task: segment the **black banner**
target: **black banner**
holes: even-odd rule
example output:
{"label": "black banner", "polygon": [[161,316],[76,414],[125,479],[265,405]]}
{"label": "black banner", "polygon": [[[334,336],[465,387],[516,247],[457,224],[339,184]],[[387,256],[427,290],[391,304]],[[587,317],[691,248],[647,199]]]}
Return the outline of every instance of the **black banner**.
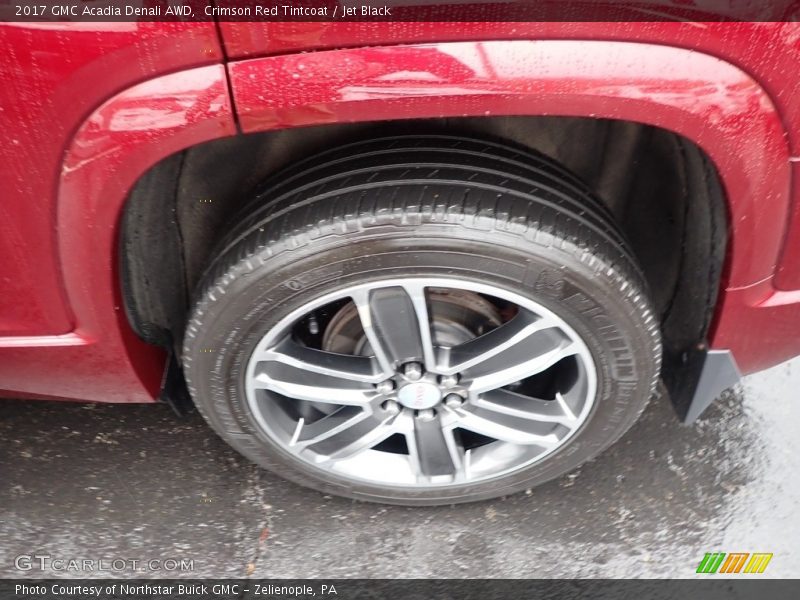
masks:
{"label": "black banner", "polygon": [[227,579],[179,580],[68,579],[56,580],[0,580],[0,597],[4,600],[310,600],[334,599],[339,600],[524,600],[528,599],[657,600],[794,600],[800,597],[800,580],[760,580],[755,575],[725,580],[710,575],[708,579],[686,580],[334,580],[239,580]]}
{"label": "black banner", "polygon": [[472,22],[499,21],[584,21],[595,22],[618,21],[795,21],[800,19],[800,0],[511,0],[140,0],[0,0],[0,21],[14,22],[171,21],[297,22],[318,21],[372,22],[447,21]]}

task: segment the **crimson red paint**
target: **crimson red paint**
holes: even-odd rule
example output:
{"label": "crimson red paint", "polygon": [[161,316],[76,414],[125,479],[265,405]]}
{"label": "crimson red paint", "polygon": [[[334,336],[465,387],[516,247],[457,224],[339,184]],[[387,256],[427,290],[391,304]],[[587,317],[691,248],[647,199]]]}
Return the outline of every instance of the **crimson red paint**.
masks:
{"label": "crimson red paint", "polygon": [[792,183],[792,156],[800,155],[800,81],[794,74],[800,50],[800,23],[367,23],[221,23],[219,37],[214,23],[132,23],[1,23],[0,92],[0,190],[0,283],[0,387],[5,395],[129,402],[150,401],[157,395],[164,364],[163,352],[138,340],[129,327],[121,308],[116,260],[117,226],[126,196],[137,178],[158,160],[184,147],[236,133],[235,116],[246,132],[328,123],[464,115],[572,115],[630,119],[673,130],[694,141],[708,153],[721,175],[728,201],[732,239],[712,340],[713,347],[731,349],[744,373],[767,367],[800,353],[800,193]]}

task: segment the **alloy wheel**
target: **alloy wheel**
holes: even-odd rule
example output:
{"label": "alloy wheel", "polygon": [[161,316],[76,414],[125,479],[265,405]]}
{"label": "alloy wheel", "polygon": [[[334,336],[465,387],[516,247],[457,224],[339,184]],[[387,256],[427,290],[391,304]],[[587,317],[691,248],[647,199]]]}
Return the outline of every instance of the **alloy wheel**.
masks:
{"label": "alloy wheel", "polygon": [[597,378],[595,363],[585,343],[563,319],[535,301],[497,287],[460,279],[407,277],[355,285],[324,296],[283,318],[264,335],[250,356],[245,375],[246,399],[262,432],[287,452],[311,466],[358,481],[394,486],[423,488],[467,484],[499,477],[531,465],[562,448],[588,418],[595,401]]}

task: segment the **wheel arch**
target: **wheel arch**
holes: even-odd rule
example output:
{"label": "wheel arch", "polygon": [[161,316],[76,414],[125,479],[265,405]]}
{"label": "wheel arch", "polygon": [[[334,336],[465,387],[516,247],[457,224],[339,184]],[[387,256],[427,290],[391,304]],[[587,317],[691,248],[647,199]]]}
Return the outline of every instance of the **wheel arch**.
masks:
{"label": "wheel arch", "polygon": [[[165,355],[161,349],[145,343],[135,334],[124,314],[121,294],[118,243],[121,216],[129,191],[143,174],[162,158],[193,144],[234,134],[236,130],[223,65],[213,65],[176,72],[140,83],[117,94],[100,105],[79,127],[65,153],[57,194],[56,215],[56,234],[59,262],[68,303],[75,320],[74,330],[50,344],[42,340],[40,346],[59,346],[37,354],[45,365],[50,360],[79,365],[79,377],[94,378],[90,395],[85,385],[80,386],[81,392],[73,392],[71,381],[57,381],[52,395],[108,402],[147,402],[158,396],[165,374]],[[114,365],[96,372],[95,364]]]}
{"label": "wheel arch", "polygon": [[[253,133],[349,123],[463,117],[514,116],[604,119],[649,125],[674,132],[703,150],[716,169],[725,192],[732,240],[726,262],[725,289],[747,286],[772,276],[788,209],[788,153],[779,116],[763,89],[740,69],[713,57],[672,47],[616,42],[544,41],[490,41],[336,50],[254,59],[230,64],[228,74],[242,132]],[[130,330],[122,315],[116,263],[120,217],[129,190],[153,164],[186,147],[236,133],[221,65],[169,75],[125,91],[98,109],[83,125],[66,156],[58,195],[59,249],[70,303],[78,321],[77,330],[103,338],[105,329],[113,320],[118,332],[114,349],[130,357],[152,352],[126,333]],[[207,69],[214,82],[188,106],[172,112],[183,116],[166,124],[155,121],[134,133],[113,131],[105,117],[134,97],[144,105],[155,95],[167,96],[191,74]],[[94,220],[90,233],[82,237],[69,227],[87,222],[89,213]],[[91,297],[94,283],[102,289],[102,301]],[[110,321],[97,318],[105,310],[118,317]],[[436,66],[442,56],[449,62],[446,67]],[[346,69],[331,68],[343,64],[361,65]],[[94,260],[100,250],[111,258]],[[762,198],[769,198],[768,206],[756,206]],[[411,60],[414,70],[403,69]]]}

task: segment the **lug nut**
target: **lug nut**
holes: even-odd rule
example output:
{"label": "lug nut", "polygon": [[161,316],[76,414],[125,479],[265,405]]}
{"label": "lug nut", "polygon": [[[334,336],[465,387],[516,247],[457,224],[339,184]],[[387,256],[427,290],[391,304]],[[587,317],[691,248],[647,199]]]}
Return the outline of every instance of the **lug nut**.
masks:
{"label": "lug nut", "polygon": [[460,408],[462,406],[464,399],[460,395],[455,393],[451,393],[446,396],[444,400],[445,405],[449,408],[454,409]]}
{"label": "lug nut", "polygon": [[446,387],[451,387],[455,386],[458,382],[458,375],[443,375],[439,377],[439,382],[441,386]]}
{"label": "lug nut", "polygon": [[403,371],[406,378],[413,381],[419,380],[422,376],[423,372],[422,366],[420,363],[412,362],[405,365]]}
{"label": "lug nut", "polygon": [[392,415],[396,415],[401,411],[399,404],[393,400],[388,400],[383,403],[382,407],[384,411]]}
{"label": "lug nut", "polygon": [[432,421],[435,417],[435,412],[431,409],[424,409],[418,411],[417,416],[420,420],[425,421]]}
{"label": "lug nut", "polygon": [[376,387],[377,391],[382,394],[387,394],[394,390],[395,386],[394,382],[391,380],[386,380],[377,384]]}

